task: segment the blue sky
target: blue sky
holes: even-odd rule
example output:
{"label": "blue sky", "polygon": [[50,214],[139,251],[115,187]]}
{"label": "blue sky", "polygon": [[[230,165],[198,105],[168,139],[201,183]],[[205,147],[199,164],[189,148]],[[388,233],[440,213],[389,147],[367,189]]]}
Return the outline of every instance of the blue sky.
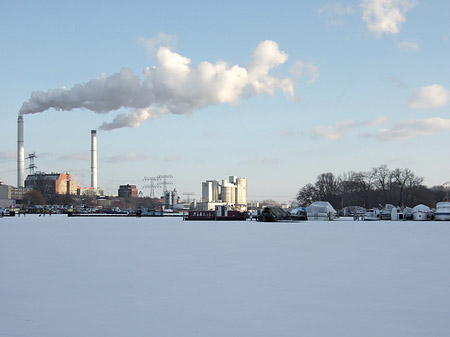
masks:
{"label": "blue sky", "polygon": [[[230,175],[247,176],[249,200],[275,199],[283,202],[293,199],[298,189],[324,172],[367,171],[382,164],[392,168],[410,168],[430,186],[450,181],[450,157],[445,152],[450,136],[450,5],[449,1],[367,0],[338,2],[284,1],[273,2],[231,1],[226,3],[168,1],[163,3],[131,1],[100,2],[22,1],[4,3],[0,17],[1,61],[0,65],[1,117],[0,177],[7,184],[16,185],[16,120],[23,103],[30,100],[32,92],[40,92],[40,112],[33,106],[25,115],[25,153],[36,152],[38,170],[49,172],[69,172],[83,187],[90,184],[90,130],[103,125],[120,128],[98,131],[99,186],[116,194],[118,185],[129,183],[142,187],[144,175],[173,174],[173,185],[180,193],[193,192],[200,198],[202,180],[223,179]],[[108,112],[96,113],[83,106],[87,96],[93,110],[100,110],[95,99],[119,104]],[[119,76],[118,92],[104,89]],[[138,84],[137,91],[127,91],[130,78]],[[180,71],[189,71],[189,76],[180,80]]]}

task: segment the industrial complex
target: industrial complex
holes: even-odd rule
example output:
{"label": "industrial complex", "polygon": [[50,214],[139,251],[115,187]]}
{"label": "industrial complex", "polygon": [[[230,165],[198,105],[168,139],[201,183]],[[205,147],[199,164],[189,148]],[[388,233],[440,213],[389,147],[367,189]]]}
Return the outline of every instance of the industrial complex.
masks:
{"label": "industrial complex", "polygon": [[[231,176],[227,179],[220,180],[207,180],[201,183],[201,198],[191,200],[190,196],[196,193],[182,193],[187,196],[187,201],[181,199],[176,188],[169,190],[167,186],[173,184],[169,180],[173,175],[159,175],[155,177],[144,177],[143,181],[150,181],[150,185],[143,185],[142,188],[150,188],[150,197],[145,197],[142,191],[139,191],[137,185],[128,183],[118,186],[117,194],[113,195],[107,194],[99,187],[98,176],[97,130],[91,130],[90,186],[86,187],[79,186],[78,180],[74,180],[69,172],[55,172],[47,173],[35,170],[34,160],[37,156],[33,153],[26,158],[30,160],[30,174],[25,177],[24,119],[22,115],[18,115],[17,144],[17,186],[6,185],[0,179],[0,208],[25,208],[30,205],[30,194],[37,193],[47,201],[61,200],[53,196],[71,196],[63,200],[70,202],[77,198],[82,200],[87,197],[98,199],[97,205],[112,206],[111,200],[137,198],[146,198],[155,200],[154,205],[163,210],[175,212],[195,209],[200,210],[214,210],[218,207],[226,207],[234,210],[245,211],[247,207],[247,178],[243,177]],[[155,197],[154,188],[162,188],[162,193],[160,197]]]}

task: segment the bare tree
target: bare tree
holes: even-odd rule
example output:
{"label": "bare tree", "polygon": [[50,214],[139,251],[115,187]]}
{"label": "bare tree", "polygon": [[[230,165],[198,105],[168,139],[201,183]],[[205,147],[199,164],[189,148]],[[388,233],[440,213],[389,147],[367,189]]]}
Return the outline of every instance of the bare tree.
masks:
{"label": "bare tree", "polygon": [[297,200],[301,206],[307,206],[313,202],[319,200],[318,193],[317,189],[311,184],[309,183],[300,189],[297,195]]}
{"label": "bare tree", "polygon": [[390,171],[386,165],[382,165],[367,172],[350,172],[343,174],[337,178],[331,173],[326,173],[320,174],[314,184],[309,183],[300,189],[297,195],[297,199],[300,204],[304,206],[308,205],[312,202],[321,200],[328,201],[335,207],[340,208],[359,205],[367,207],[374,207],[380,204],[393,203],[397,205],[402,205],[415,206],[419,195],[428,200],[432,200],[434,195],[440,194],[436,193],[427,192],[428,189],[422,185],[424,179],[416,176],[410,169],[397,169]]}
{"label": "bare tree", "polygon": [[383,203],[385,204],[390,202],[390,193],[392,185],[392,174],[390,170],[388,169],[386,165],[382,165],[377,168],[372,169],[372,174],[374,182],[375,185],[377,189],[382,191],[383,199]]}
{"label": "bare tree", "polygon": [[46,203],[45,199],[41,192],[37,191],[30,191],[25,194],[24,197],[23,203],[29,205],[29,206],[40,205],[45,205]]}
{"label": "bare tree", "polygon": [[324,173],[319,175],[315,184],[316,189],[318,193],[320,200],[325,201],[330,201],[335,198],[338,194],[339,189],[338,182],[336,178],[333,173],[327,172],[329,173]]}

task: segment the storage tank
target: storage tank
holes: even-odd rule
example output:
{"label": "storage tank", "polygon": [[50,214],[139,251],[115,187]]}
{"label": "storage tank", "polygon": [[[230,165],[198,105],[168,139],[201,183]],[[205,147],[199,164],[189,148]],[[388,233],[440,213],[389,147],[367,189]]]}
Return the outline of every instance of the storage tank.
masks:
{"label": "storage tank", "polygon": [[247,178],[237,178],[236,193],[236,204],[241,205],[246,205],[247,203]]}

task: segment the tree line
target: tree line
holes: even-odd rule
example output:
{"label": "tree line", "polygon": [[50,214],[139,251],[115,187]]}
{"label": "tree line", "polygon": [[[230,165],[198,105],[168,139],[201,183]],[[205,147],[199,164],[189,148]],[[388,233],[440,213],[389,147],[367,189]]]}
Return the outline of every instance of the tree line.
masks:
{"label": "tree line", "polygon": [[435,207],[436,202],[447,200],[449,196],[447,189],[442,186],[436,186],[429,188],[423,184],[424,178],[416,176],[410,169],[398,169],[390,170],[386,165],[382,165],[367,172],[355,172],[351,171],[337,176],[330,172],[320,174],[314,184],[308,183],[300,189],[297,195],[297,200],[301,206],[306,206],[315,201],[329,201],[335,209],[341,209],[348,206],[362,206],[367,208],[378,207],[380,205],[391,204],[402,207],[404,206],[413,207],[418,204],[425,204],[431,207]]}

